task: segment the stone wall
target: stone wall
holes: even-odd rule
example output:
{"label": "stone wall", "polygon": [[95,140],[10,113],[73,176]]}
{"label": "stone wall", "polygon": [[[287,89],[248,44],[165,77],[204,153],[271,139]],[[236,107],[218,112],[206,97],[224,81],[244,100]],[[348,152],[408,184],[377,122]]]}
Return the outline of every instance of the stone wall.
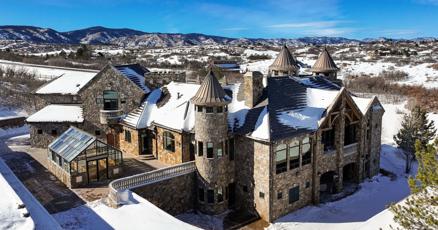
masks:
{"label": "stone wall", "polygon": [[[140,133],[141,131],[131,128],[127,126],[123,126],[122,132],[118,133],[117,137],[119,140],[119,146],[118,146],[121,151],[125,153],[129,153],[135,155],[140,155],[141,153]],[[125,138],[125,130],[130,131],[131,135],[131,140],[129,143]]]}
{"label": "stone wall", "polygon": [[[270,213],[271,185],[272,185],[271,181],[272,175],[270,166],[271,157],[270,144],[268,143],[255,141],[246,137],[236,137],[235,142],[235,164],[236,162],[239,169],[235,171],[236,187],[236,202],[237,208],[256,212],[259,216],[265,220],[270,220]],[[264,193],[264,197],[260,197],[260,192]]]}
{"label": "stone wall", "polygon": [[34,105],[36,110],[39,110],[50,104],[80,104],[82,101],[80,96],[78,95],[73,95],[53,94],[33,94],[34,96]]}
{"label": "stone wall", "polygon": [[[189,156],[187,156],[187,152],[184,150],[189,148],[189,146],[184,146],[188,143],[183,140],[190,137],[188,137],[187,133],[179,133],[165,128],[157,127],[156,129],[156,133],[152,140],[153,152],[154,156],[160,161],[166,164],[170,165],[174,165],[182,163],[189,161]],[[175,150],[174,152],[164,149],[164,132],[169,132],[173,134],[175,142]]]}
{"label": "stone wall", "polygon": [[100,111],[103,107],[103,105],[97,103],[97,98],[102,97],[105,90],[112,90],[118,92],[120,100],[119,107],[123,114],[127,114],[139,106],[146,94],[139,87],[108,65],[91,80],[86,87],[83,88],[79,93],[83,101],[82,105],[84,118],[87,122],[85,126],[85,130],[102,130],[102,133],[106,133],[111,132],[111,127],[108,125],[104,125],[100,123]]}
{"label": "stone wall", "polygon": [[245,105],[251,108],[255,106],[259,100],[263,92],[263,74],[257,71],[253,72],[247,72],[244,76],[244,89],[245,101]]}
{"label": "stone wall", "polygon": [[196,200],[196,173],[191,173],[169,179],[160,181],[153,183],[137,188],[133,189],[132,191],[149,201],[161,209],[167,212],[172,215],[176,215],[194,209]]}
{"label": "stone wall", "polygon": [[[78,123],[29,123],[30,127],[30,143],[32,147],[47,148],[50,143],[69,128],[70,126],[74,126],[79,128],[81,129],[82,128],[82,124]],[[56,135],[52,135],[52,130],[56,130]],[[42,133],[38,133],[38,130],[42,131],[40,132]]]}
{"label": "stone wall", "polygon": [[146,83],[149,87],[154,88],[158,88],[162,86],[166,85],[173,81],[176,82],[181,82],[185,83],[186,81],[186,73],[181,71],[182,72],[166,71],[163,71],[159,72],[150,72],[145,75]]}
{"label": "stone wall", "polygon": [[26,117],[12,117],[14,118],[0,119],[0,127],[1,129],[5,129],[10,128],[23,126],[25,123]]}
{"label": "stone wall", "polygon": [[[72,182],[70,174],[69,174],[62,168],[54,162],[49,158],[47,160],[47,169],[54,175],[63,183],[68,187],[70,188],[74,188],[76,186],[72,186]],[[73,184],[75,184],[74,182]]]}
{"label": "stone wall", "polygon": [[[271,203],[271,207],[269,221],[272,221],[286,214],[312,203],[312,191],[313,187],[311,186],[313,182],[313,162],[310,164],[302,165],[302,157],[300,153],[300,167],[293,169],[289,169],[289,159],[287,163],[287,171],[282,173],[276,174],[275,154],[271,154],[271,166],[272,180]],[[291,203],[289,203],[289,190],[299,185],[299,200]],[[294,138],[286,139],[276,142],[272,149],[275,149],[277,145],[284,144],[289,144],[295,141],[299,141],[305,138],[307,136],[299,136]],[[281,192],[281,198],[277,197]]]}

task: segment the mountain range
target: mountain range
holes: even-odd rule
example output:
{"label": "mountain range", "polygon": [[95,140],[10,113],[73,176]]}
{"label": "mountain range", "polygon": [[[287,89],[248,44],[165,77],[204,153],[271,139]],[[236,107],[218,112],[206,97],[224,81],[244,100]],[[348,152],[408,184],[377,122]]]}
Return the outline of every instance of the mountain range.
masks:
{"label": "mountain range", "polygon": [[[101,27],[99,26],[65,32],[60,32],[53,29],[30,26],[7,26],[0,26],[0,40],[19,40],[31,43],[66,44],[107,44],[116,45],[124,47],[137,47],[141,46],[148,47],[168,47],[198,45],[239,45],[243,44],[278,45],[317,44],[317,45],[346,43],[357,42],[364,42],[392,40],[387,38],[366,39],[362,40],[351,39],[340,37],[305,37],[293,39],[280,38],[278,39],[252,38],[232,38],[194,33],[183,34],[179,33],[151,33],[125,28],[118,29]],[[437,40],[434,38],[419,38],[415,40]]]}

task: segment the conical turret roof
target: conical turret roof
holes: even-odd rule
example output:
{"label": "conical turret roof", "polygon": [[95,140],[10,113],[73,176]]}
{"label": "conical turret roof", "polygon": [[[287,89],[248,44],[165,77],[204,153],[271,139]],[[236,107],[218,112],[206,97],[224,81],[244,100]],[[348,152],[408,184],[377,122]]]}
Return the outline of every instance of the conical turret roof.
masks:
{"label": "conical turret roof", "polygon": [[195,95],[191,100],[191,102],[197,105],[222,105],[227,104],[230,102],[224,97],[226,96],[225,92],[211,69],[210,69],[208,73],[202,83],[200,87]]}
{"label": "conical turret roof", "polygon": [[339,70],[328,51],[327,48],[324,48],[323,52],[320,54],[317,60],[311,69],[312,72],[320,73],[335,72]]}
{"label": "conical turret roof", "polygon": [[296,72],[299,68],[299,67],[296,60],[288,49],[285,44],[274,61],[269,67],[270,70],[283,71],[292,71]]}

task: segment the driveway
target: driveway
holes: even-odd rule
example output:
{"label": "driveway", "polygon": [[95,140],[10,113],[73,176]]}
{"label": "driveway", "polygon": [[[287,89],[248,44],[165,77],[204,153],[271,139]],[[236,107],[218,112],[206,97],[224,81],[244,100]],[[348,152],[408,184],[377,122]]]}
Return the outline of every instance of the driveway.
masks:
{"label": "driveway", "polygon": [[[64,211],[85,204],[85,201],[67,187],[45,168],[42,163],[43,163],[45,158],[45,151],[40,151],[35,158],[26,152],[19,150],[29,144],[28,143],[27,138],[17,138],[7,142],[8,138],[4,136],[0,141],[0,156],[18,178],[35,197],[47,210],[51,214]],[[16,148],[7,146],[9,145],[13,146],[15,145],[20,146]]]}

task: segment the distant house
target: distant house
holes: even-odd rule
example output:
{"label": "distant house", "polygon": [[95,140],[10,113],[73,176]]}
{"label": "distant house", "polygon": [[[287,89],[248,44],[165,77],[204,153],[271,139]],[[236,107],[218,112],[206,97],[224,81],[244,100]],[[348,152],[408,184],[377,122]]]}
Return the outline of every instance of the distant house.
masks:
{"label": "distant house", "polygon": [[46,147],[57,137],[71,126],[77,127],[96,136],[100,139],[112,145],[115,145],[117,133],[116,127],[120,118],[131,111],[140,106],[146,95],[150,93],[151,89],[146,85],[144,76],[148,71],[147,69],[138,64],[126,65],[108,65],[95,75],[73,76],[61,76],[42,86],[34,92],[36,108],[40,110],[28,117],[27,122],[31,128],[31,145],[37,147]]}

